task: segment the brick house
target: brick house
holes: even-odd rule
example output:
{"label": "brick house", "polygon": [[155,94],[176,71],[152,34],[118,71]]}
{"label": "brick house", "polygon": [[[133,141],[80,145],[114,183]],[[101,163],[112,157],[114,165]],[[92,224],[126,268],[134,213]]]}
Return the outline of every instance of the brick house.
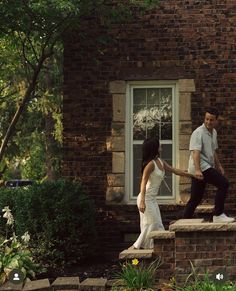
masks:
{"label": "brick house", "polygon": [[[102,245],[107,252],[117,251],[129,245],[139,231],[139,218],[136,206],[136,197],[139,190],[141,145],[145,137],[154,135],[160,138],[162,146],[162,158],[174,166],[186,169],[189,155],[188,146],[191,131],[203,122],[203,107],[211,105],[217,107],[221,113],[218,129],[218,139],[220,147],[220,157],[231,185],[226,207],[228,214],[236,214],[236,178],[234,172],[236,167],[235,156],[236,134],[236,47],[235,43],[236,33],[236,2],[232,0],[180,0],[166,0],[160,2],[159,6],[143,15],[139,15],[129,23],[112,25],[109,29],[93,20],[85,20],[80,31],[66,36],[64,44],[64,94],[63,115],[64,139],[63,176],[73,179],[81,179],[87,192],[96,202],[98,216],[97,221]],[[168,186],[163,185],[158,197],[164,223],[167,228],[170,221],[181,218],[184,206],[189,194],[189,180],[167,175],[166,179]],[[210,187],[203,203],[207,205],[213,204],[213,194]]]}

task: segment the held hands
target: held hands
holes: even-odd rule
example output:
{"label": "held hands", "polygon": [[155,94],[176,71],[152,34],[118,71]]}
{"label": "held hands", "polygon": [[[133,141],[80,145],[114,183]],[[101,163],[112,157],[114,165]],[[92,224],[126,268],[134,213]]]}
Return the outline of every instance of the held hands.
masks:
{"label": "held hands", "polygon": [[203,180],[204,178],[202,173],[201,170],[196,170],[195,172],[195,176],[194,174],[193,177],[199,180]]}
{"label": "held hands", "polygon": [[145,206],[145,201],[143,200],[141,200],[138,207],[139,211],[143,213],[145,212],[146,204]]}

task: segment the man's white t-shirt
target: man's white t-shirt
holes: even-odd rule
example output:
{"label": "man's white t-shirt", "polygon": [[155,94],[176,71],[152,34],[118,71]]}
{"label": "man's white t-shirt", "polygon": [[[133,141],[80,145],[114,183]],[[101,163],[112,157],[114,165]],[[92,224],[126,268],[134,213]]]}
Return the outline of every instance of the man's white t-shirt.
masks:
{"label": "man's white t-shirt", "polygon": [[190,144],[189,146],[190,154],[188,172],[192,174],[195,174],[195,168],[193,159],[192,154],[193,154],[192,150],[196,150],[200,151],[200,167],[202,172],[210,168],[215,166],[214,159],[214,155],[215,151],[218,147],[217,137],[217,133],[215,129],[214,128],[211,134],[204,124],[203,122],[203,124],[193,131],[193,132],[190,139]]}

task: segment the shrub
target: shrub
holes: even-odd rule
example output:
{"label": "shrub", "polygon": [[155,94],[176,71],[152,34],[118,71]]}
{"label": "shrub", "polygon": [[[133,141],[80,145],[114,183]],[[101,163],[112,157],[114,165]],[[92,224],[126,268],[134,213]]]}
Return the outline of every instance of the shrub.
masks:
{"label": "shrub", "polygon": [[0,193],[0,207],[6,204],[7,199],[6,194],[12,193],[9,196],[9,203],[13,204],[12,207],[15,219],[16,231],[22,235],[25,231],[29,231],[32,239],[30,246],[36,259],[45,266],[60,268],[66,265],[70,265],[78,261],[95,252],[95,246],[94,241],[96,241],[95,218],[95,208],[93,202],[85,194],[80,183],[72,182],[64,180],[60,180],[53,182],[44,182],[40,184],[35,183],[34,185],[25,188],[5,189]]}
{"label": "shrub", "polygon": [[0,285],[4,283],[8,278],[10,273],[13,269],[17,269],[21,270],[22,274],[24,275],[24,279],[29,278],[31,279],[35,277],[36,272],[43,270],[33,261],[31,254],[29,250],[28,245],[30,238],[28,232],[19,238],[16,235],[14,229],[14,218],[8,206],[7,206],[2,209],[3,214],[4,213],[2,221],[5,217],[7,219],[6,224],[6,236],[0,238]]}

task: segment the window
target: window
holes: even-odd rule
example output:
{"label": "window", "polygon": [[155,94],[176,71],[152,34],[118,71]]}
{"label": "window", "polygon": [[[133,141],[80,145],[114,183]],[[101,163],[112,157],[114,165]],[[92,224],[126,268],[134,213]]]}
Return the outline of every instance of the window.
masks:
{"label": "window", "polygon": [[[127,92],[126,131],[126,184],[127,202],[134,203],[139,192],[141,175],[140,171],[141,167],[142,151],[141,153],[143,140],[149,137],[158,137],[161,144],[161,148],[160,157],[173,166],[174,166],[176,162],[175,150],[176,146],[176,141],[177,121],[176,123],[178,113],[177,108],[178,101],[177,103],[176,83],[164,82],[130,82],[127,87]],[[176,198],[175,188],[176,188],[175,176],[169,173],[166,173],[165,183],[163,183],[158,194],[158,201],[165,203],[175,202]]]}

